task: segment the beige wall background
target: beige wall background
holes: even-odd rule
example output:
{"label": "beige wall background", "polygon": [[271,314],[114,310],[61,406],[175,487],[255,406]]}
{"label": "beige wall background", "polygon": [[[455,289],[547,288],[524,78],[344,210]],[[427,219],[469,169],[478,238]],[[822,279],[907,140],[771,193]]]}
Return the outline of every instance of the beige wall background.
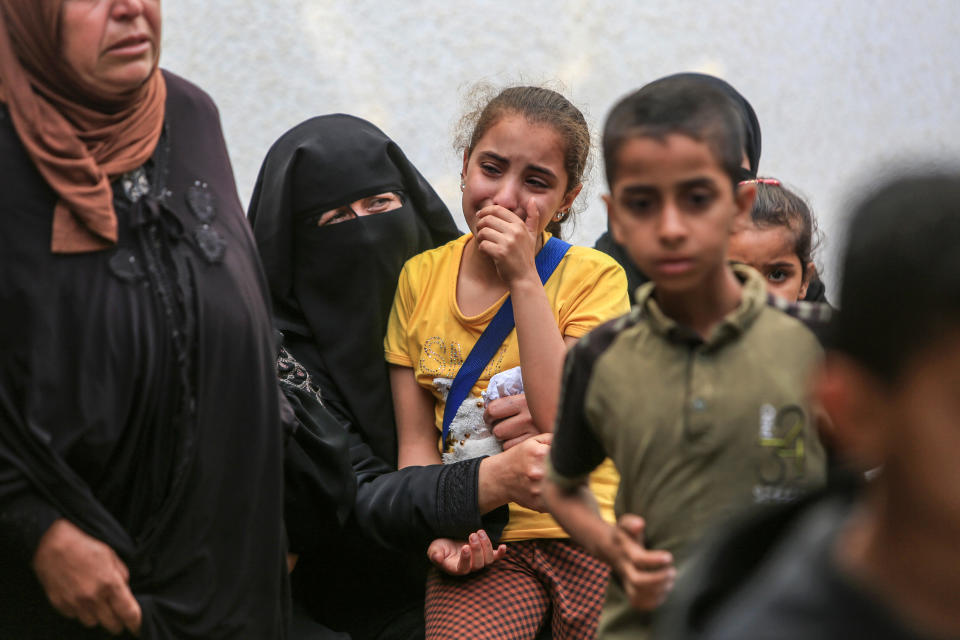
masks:
{"label": "beige wall background", "polygon": [[[164,4],[164,48],[161,64],[195,82],[211,94],[219,106],[242,201],[247,204],[264,154],[278,136],[308,116],[343,111],[369,119],[395,139],[443,197],[463,229],[458,186],[459,157],[453,148],[455,124],[465,109],[464,95],[474,83],[557,82],[584,112],[595,134],[607,111],[620,96],[662,75],[685,70],[705,71],[726,78],[749,99],[758,113],[763,133],[762,174],[780,178],[810,200],[825,236],[818,258],[831,288],[835,283],[839,230],[850,199],[891,166],[925,161],[943,165],[960,159],[960,2],[949,0],[678,1],[653,3],[630,0],[505,0],[376,2],[372,0],[167,0]],[[597,160],[580,201],[581,213],[571,239],[589,246],[607,225],[599,197],[604,191],[602,168]]]}

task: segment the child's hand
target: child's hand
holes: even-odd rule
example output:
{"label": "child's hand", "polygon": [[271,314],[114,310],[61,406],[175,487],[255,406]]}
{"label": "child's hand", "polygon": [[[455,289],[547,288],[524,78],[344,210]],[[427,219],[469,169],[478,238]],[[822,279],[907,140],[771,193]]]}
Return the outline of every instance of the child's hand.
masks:
{"label": "child's hand", "polygon": [[602,545],[601,554],[604,560],[608,562],[620,577],[625,591],[632,606],[641,611],[652,611],[662,604],[673,587],[676,575],[671,553],[665,551],[647,550],[643,542],[644,519],[634,514],[624,514],[618,521],[617,525],[611,528],[611,537]]}
{"label": "child's hand", "polygon": [[519,444],[527,439],[540,433],[533,421],[527,402],[525,394],[517,394],[496,399],[490,402],[485,409],[483,418],[485,422],[497,439],[501,441],[503,450],[506,451]]}
{"label": "child's hand", "polygon": [[470,535],[467,544],[447,538],[439,538],[434,540],[428,548],[427,553],[429,559],[437,568],[451,575],[465,575],[471,572],[480,570],[502,558],[506,553],[506,546],[502,543],[495,551],[492,546],[492,542],[482,529]]}
{"label": "child's hand", "polygon": [[501,279],[510,287],[517,280],[532,277],[539,281],[535,266],[534,259],[539,247],[539,231],[540,213],[535,201],[532,197],[528,202],[526,208],[517,214],[499,205],[490,205],[477,212],[476,237],[478,249],[493,260]]}

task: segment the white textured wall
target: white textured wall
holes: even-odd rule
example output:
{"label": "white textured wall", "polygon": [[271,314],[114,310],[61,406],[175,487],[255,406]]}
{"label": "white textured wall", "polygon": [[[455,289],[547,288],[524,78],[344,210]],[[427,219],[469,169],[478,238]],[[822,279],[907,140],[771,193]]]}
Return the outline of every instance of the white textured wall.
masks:
{"label": "white textured wall", "polygon": [[[165,0],[163,65],[203,86],[219,104],[242,201],[248,201],[264,153],[281,133],[310,116],[332,112],[349,112],[373,121],[399,143],[459,217],[458,158],[452,148],[454,125],[463,111],[464,89],[481,79],[498,83],[559,81],[597,132],[608,109],[619,96],[659,76],[683,70],[706,71],[726,78],[754,104],[763,130],[762,174],[780,177],[809,198],[828,238],[819,259],[834,281],[839,228],[847,197],[886,164],[920,155],[960,159],[960,2],[953,0],[899,0],[690,2],[511,0],[375,2],[371,0]],[[607,223],[598,198],[605,188],[599,165],[594,168],[573,240],[590,245]]]}

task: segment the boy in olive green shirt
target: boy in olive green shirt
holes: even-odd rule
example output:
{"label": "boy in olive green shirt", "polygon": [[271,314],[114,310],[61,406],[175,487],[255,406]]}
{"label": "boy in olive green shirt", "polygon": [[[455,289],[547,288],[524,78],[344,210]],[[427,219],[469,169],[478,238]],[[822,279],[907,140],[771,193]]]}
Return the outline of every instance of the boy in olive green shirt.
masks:
{"label": "boy in olive green shirt", "polygon": [[[598,633],[600,638],[639,637],[649,631],[649,615],[665,598],[695,543],[713,526],[746,505],[785,502],[825,482],[825,457],[807,398],[806,379],[822,350],[807,322],[826,321],[826,307],[791,307],[768,296],[763,278],[751,269],[727,263],[728,238],[737,221],[749,215],[756,187],[738,184],[744,132],[742,123],[727,95],[680,76],[650,83],[617,104],[606,121],[604,151],[610,194],[605,196],[612,234],[651,281],[637,290],[636,307],[627,315],[597,328],[572,348],[566,363],[563,394],[552,446],[546,496],[550,511],[573,538],[614,568]],[[608,455],[622,476],[616,506],[618,525],[608,525],[598,516],[585,482],[588,473]]]}

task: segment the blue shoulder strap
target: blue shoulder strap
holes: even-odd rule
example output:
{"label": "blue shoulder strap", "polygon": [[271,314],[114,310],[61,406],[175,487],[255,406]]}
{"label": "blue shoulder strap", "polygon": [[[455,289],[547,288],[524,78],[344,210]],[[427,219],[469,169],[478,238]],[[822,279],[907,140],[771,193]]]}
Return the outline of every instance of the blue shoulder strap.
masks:
{"label": "blue shoulder strap", "polygon": [[[487,365],[515,326],[511,298],[508,296],[479,338],[460,368],[452,383],[446,401],[443,419],[442,438],[442,445],[445,449],[450,424],[454,416]],[[571,245],[552,236],[538,253],[535,259],[535,263],[541,282],[545,284],[569,249]]]}

